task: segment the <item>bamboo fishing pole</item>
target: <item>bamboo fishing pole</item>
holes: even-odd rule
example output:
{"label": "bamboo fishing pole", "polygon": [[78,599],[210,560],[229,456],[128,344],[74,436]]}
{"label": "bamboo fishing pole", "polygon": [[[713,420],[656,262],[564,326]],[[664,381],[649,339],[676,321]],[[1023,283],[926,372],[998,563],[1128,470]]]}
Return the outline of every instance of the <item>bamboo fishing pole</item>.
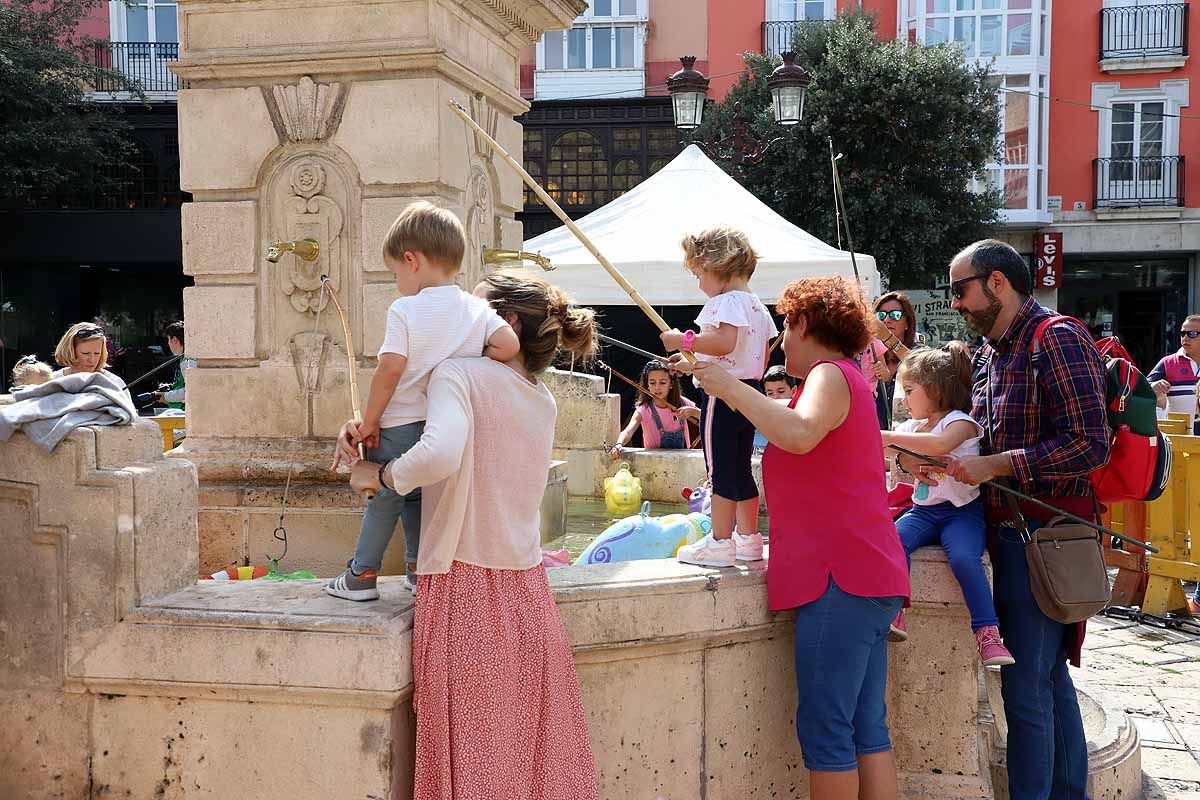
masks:
{"label": "bamboo fishing pole", "polygon": [[[464,107],[455,100],[447,102],[455,113],[477,134],[511,167],[520,175],[524,182],[576,237],[661,332],[671,331],[671,327],[665,321],[628,281],[622,274],[598,249],[533,177],[498,143],[474,121]],[[680,351],[684,358],[693,363],[698,361],[692,352]],[[737,409],[726,401],[731,409]]]}

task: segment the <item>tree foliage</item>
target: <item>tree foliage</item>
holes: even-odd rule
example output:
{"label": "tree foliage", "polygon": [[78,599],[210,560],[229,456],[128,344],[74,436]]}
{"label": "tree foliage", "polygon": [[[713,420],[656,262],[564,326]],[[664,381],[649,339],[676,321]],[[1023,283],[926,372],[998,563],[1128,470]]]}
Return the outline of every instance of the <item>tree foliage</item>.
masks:
{"label": "tree foliage", "polygon": [[0,200],[20,204],[35,196],[67,189],[84,193],[116,188],[115,168],[128,162],[134,148],[117,104],[93,102],[87,94],[98,80],[140,96],[139,88],[122,74],[93,65],[94,39],[79,34],[79,23],[102,3],[98,0],[2,0],[0,10]]}
{"label": "tree foliage", "polygon": [[[893,287],[924,288],[943,271],[958,248],[989,233],[1001,204],[998,191],[972,192],[970,180],[983,178],[985,164],[995,160],[1000,126],[997,92],[986,67],[969,65],[959,49],[951,46],[927,47],[877,39],[872,18],[853,11],[826,25],[800,25],[794,43],[796,61],[814,77],[806,98],[804,119],[769,149],[762,163],[733,172],[749,190],[788,219],[826,242],[836,242],[829,141],[844,157],[838,162],[855,250],[873,255],[884,277]],[[728,137],[737,105],[754,117],[753,128],[760,136],[777,137],[766,80],[780,59],[747,53],[747,70],[699,131],[701,139]]]}

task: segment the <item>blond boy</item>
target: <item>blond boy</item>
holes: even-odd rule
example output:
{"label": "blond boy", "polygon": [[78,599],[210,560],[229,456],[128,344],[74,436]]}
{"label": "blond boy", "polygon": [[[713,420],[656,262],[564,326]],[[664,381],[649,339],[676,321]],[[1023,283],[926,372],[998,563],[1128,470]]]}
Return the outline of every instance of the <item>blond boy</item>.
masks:
{"label": "blond boy", "polygon": [[[427,413],[426,388],[431,371],[446,358],[487,356],[502,361],[513,358],[520,348],[516,333],[484,301],[461,290],[453,281],[460,269],[466,246],[465,231],[455,214],[423,201],[408,206],[392,225],[383,245],[383,258],[402,296],[389,307],[385,334],[360,427],[348,434],[354,443],[364,443],[369,460],[384,463],[403,455],[421,438]],[[415,591],[415,572],[420,533],[420,489],[402,497],[385,488],[367,505],[354,555],[343,574],[328,583],[325,591],[334,596],[357,601],[378,599],[376,577],[397,522],[403,520],[409,589]]]}

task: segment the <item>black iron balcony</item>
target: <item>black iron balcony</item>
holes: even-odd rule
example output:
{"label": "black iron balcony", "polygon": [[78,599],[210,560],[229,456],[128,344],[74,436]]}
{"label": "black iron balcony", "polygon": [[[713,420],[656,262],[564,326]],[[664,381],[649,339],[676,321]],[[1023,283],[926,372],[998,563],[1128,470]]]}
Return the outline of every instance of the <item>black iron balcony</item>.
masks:
{"label": "black iron balcony", "polygon": [[1188,52],[1188,24],[1190,3],[1179,2],[1161,5],[1105,8],[1100,11],[1101,18],[1099,60],[1173,56],[1186,56]]}
{"label": "black iron balcony", "polygon": [[[175,92],[180,88],[178,79],[168,68],[168,64],[179,58],[179,43],[149,42],[102,42],[95,45],[95,65],[101,69],[118,72],[139,85],[143,92]],[[105,72],[97,71],[95,92],[122,92],[128,87]]]}
{"label": "black iron balcony", "polygon": [[761,26],[762,34],[762,54],[779,56],[784,52],[792,51],[794,38],[797,31],[801,26],[810,25],[827,25],[833,21],[824,20],[787,20],[763,22]]}
{"label": "black iron balcony", "polygon": [[1093,159],[1093,175],[1096,194],[1094,200],[1094,208],[1184,207],[1185,165],[1184,156],[1162,156],[1158,157],[1103,158]]}

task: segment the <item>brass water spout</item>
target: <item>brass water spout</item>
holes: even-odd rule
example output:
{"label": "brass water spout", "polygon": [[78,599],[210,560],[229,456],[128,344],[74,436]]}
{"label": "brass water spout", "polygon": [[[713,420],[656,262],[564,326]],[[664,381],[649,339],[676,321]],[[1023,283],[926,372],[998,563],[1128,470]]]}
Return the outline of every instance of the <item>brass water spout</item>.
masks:
{"label": "brass water spout", "polygon": [[266,257],[269,262],[277,263],[284,253],[291,252],[303,260],[310,262],[317,260],[320,254],[320,247],[317,240],[310,238],[293,241],[276,241],[269,246]]}
{"label": "brass water spout", "polygon": [[540,253],[533,253],[521,251],[493,249],[484,247],[482,254],[483,265],[497,265],[515,261],[531,261],[537,264],[545,271],[552,271],[556,269],[551,263],[549,257],[544,256]]}

